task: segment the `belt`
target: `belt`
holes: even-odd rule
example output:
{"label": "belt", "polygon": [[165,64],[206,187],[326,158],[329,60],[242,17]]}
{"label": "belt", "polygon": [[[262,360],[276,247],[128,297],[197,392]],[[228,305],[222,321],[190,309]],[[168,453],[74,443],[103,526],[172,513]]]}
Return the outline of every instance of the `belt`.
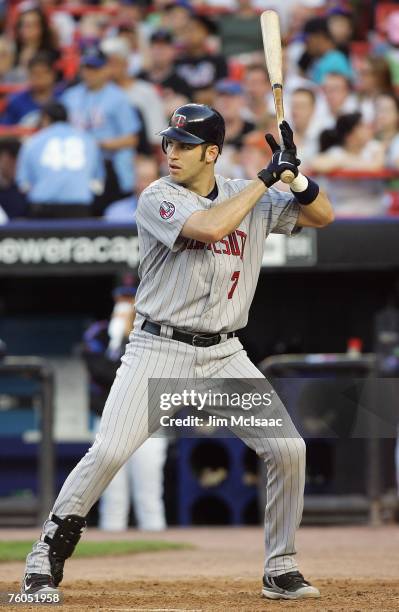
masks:
{"label": "belt", "polygon": [[[186,332],[172,327],[173,331],[171,338],[175,340],[199,347],[208,347],[221,343],[221,334],[212,334],[214,335],[207,334]],[[161,336],[161,325],[145,319],[141,327],[144,331],[157,336]],[[231,338],[235,336],[235,332],[229,332],[225,334],[227,339]]]}

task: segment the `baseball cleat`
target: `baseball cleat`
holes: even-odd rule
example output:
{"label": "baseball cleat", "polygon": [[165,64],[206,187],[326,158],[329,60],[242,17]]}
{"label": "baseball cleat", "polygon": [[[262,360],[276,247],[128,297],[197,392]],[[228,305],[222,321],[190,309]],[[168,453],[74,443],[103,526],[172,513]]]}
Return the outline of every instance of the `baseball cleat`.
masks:
{"label": "baseball cleat", "polygon": [[262,596],[269,599],[287,599],[285,600],[308,598],[316,598],[320,597],[320,593],[318,589],[314,587],[297,571],[294,571],[274,577],[263,576],[263,583]]}
{"label": "baseball cleat", "polygon": [[29,573],[24,575],[24,580],[21,587],[21,594],[32,594],[55,593],[59,593],[55,586],[54,581],[51,575],[34,573],[30,574]]}

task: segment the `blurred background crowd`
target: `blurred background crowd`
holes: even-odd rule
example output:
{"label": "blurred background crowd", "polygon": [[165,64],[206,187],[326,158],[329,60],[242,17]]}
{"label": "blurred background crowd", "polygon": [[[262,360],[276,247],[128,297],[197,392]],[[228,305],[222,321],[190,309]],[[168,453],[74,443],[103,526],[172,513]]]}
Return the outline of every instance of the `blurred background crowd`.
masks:
{"label": "blurred background crowd", "polygon": [[19,218],[63,218],[95,216],[117,221],[133,221],[138,194],[150,183],[165,172],[159,133],[176,107],[190,101],[211,104],[222,113],[226,121],[226,145],[217,163],[217,172],[231,178],[253,178],[268,161],[270,153],[264,139],[265,130],[276,133],[272,95],[264,61],[258,13],[269,7],[280,12],[284,48],[286,115],[294,129],[303,171],[317,176],[330,195],[338,216],[369,216],[399,214],[396,177],[399,173],[399,4],[356,0],[191,0],[110,0],[98,1],[60,0],[16,1],[2,2],[0,55],[0,223]]}

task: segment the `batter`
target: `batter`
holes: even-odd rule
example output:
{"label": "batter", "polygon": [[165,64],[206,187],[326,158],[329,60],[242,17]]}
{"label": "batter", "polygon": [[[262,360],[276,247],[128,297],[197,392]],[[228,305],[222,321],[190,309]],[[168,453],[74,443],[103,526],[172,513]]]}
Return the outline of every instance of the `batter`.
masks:
{"label": "batter", "polygon": [[[332,208],[327,198],[313,181],[300,174],[292,131],[285,121],[281,126],[285,148],[283,152],[269,133],[265,136],[273,154],[270,164],[253,180],[230,180],[214,174],[214,164],[222,149],[225,131],[223,117],[206,105],[186,104],[175,111],[167,128],[161,132],[170,174],[154,182],[143,192],[138,203],[137,216],[140,256],[140,283],[136,298],[137,313],[134,328],[105,406],[98,434],[93,445],[65,481],[41,534],[27,558],[23,592],[53,592],[62,580],[65,560],[71,555],[86,525],[86,516],[107,485],[130,456],[148,437],[147,387],[149,378],[160,379],[157,390],[160,394],[170,378],[265,378],[252,363],[234,332],[245,326],[261,268],[265,238],[272,232],[290,234],[301,226],[321,227],[333,221]],[[240,438],[265,461],[267,469],[267,502],[265,512],[265,542],[266,550],[262,594],[269,599],[295,599],[319,596],[319,591],[302,577],[295,561],[295,533],[302,516],[305,473],[305,445],[286,412],[283,436],[273,438],[261,427],[239,429]],[[272,186],[286,169],[292,170],[296,178],[291,185],[291,193],[280,192]]]}

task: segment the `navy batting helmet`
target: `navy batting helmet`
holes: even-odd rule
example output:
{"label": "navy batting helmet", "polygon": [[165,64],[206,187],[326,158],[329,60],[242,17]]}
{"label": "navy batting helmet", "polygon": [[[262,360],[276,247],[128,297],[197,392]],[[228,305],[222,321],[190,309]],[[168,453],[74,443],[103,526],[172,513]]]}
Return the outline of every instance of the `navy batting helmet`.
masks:
{"label": "navy batting helmet", "polygon": [[172,139],[191,144],[200,144],[204,143],[215,144],[219,147],[219,154],[222,150],[225,134],[225,123],[223,118],[219,112],[207,105],[190,103],[179,107],[175,110],[169,122],[169,127],[159,133],[164,137],[162,145],[165,152],[165,139]]}

